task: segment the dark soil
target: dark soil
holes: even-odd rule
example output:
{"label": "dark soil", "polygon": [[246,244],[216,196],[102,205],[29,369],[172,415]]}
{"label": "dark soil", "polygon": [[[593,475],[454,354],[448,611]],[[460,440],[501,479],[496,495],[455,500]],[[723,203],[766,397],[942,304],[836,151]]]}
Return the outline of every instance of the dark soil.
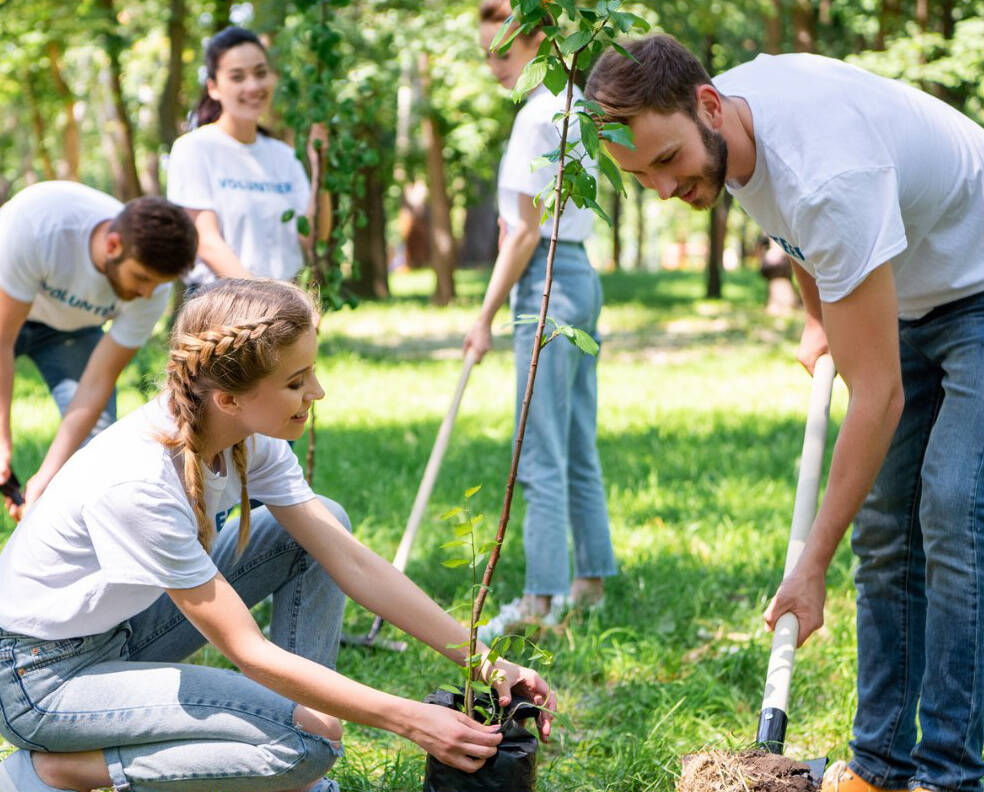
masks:
{"label": "dark soil", "polygon": [[682,757],[682,772],[676,786],[677,792],[816,792],[816,788],[811,779],[806,765],[777,754],[772,754],[759,750],[748,750],[737,754],[714,750],[695,753]]}

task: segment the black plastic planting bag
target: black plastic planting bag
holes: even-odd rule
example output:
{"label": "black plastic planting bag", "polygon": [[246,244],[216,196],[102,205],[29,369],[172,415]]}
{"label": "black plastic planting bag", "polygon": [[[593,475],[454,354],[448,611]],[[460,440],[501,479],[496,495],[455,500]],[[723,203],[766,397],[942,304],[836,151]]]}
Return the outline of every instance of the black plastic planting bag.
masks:
{"label": "black plastic planting bag", "polygon": [[[537,737],[522,726],[522,722],[537,715],[537,709],[528,701],[515,696],[501,719],[503,736],[496,755],[486,760],[485,764],[473,774],[455,769],[428,755],[422,792],[535,792]],[[441,690],[427,696],[424,702],[455,709],[461,709],[463,694],[455,694]],[[491,705],[487,697],[484,702],[478,702],[491,711]]]}

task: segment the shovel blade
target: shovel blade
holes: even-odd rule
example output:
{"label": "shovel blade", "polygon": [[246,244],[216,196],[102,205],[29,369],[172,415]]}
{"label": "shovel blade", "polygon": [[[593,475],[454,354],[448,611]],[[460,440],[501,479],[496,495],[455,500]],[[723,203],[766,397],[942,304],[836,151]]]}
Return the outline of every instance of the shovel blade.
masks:
{"label": "shovel blade", "polygon": [[828,761],[827,757],[820,757],[812,759],[806,760],[804,762],[808,767],[811,780],[818,790],[821,786],[823,777]]}

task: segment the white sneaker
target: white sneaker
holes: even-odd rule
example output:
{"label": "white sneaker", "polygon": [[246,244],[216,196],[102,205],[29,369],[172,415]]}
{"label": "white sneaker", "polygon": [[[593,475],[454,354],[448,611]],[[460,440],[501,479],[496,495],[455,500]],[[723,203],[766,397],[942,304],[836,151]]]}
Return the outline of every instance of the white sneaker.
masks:
{"label": "white sneaker", "polygon": [[24,750],[16,750],[0,763],[0,792],[66,792],[45,784],[40,778],[34,768],[30,751]]}
{"label": "white sneaker", "polygon": [[537,614],[530,612],[525,597],[519,597],[503,605],[498,614],[492,618],[485,624],[479,627],[477,633],[479,640],[488,645],[494,638],[520,631],[524,625],[535,624],[546,627],[556,626],[568,605],[565,601],[565,595],[553,595],[549,611],[544,614]]}

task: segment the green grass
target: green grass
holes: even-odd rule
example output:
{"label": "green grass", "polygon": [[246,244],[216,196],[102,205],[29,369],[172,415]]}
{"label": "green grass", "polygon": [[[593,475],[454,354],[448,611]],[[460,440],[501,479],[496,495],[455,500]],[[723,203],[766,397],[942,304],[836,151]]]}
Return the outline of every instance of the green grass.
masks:
{"label": "green grass", "polygon": [[[763,628],[761,614],[781,575],[810,380],[794,362],[797,322],[763,316],[764,285],[754,273],[729,273],[724,301],[704,301],[699,273],[607,274],[599,389],[599,442],[621,575],[610,581],[604,610],[572,621],[542,642],[556,654],[553,667],[541,670],[557,691],[560,707],[572,721],[541,751],[539,792],[666,790],[672,788],[681,755],[704,746],[745,746],[754,736],[771,636]],[[346,505],[360,538],[387,558],[395,551],[438,427],[460,371],[460,341],[475,314],[487,273],[459,272],[459,300],[449,308],[430,307],[431,275],[421,273],[393,278],[394,300],[325,317],[319,373],[328,395],[318,407],[316,488]],[[440,565],[449,531],[437,518],[475,484],[485,485],[470,505],[496,521],[509,462],[514,388],[509,337],[502,332],[493,351],[473,373],[407,573],[448,608],[468,594],[466,576]],[[842,546],[829,577],[827,625],[799,654],[791,700],[787,753],[796,757],[845,754],[853,708],[854,636],[850,553]],[[390,734],[348,724],[345,757],[335,771],[345,790],[419,790],[423,758],[418,748]],[[338,669],[367,684],[416,699],[455,676],[449,663],[415,644],[404,655],[342,647]],[[30,366],[19,362],[14,419],[19,440],[14,467],[25,477],[40,458],[56,427],[56,413]],[[492,609],[521,592],[523,567],[520,532],[523,504],[518,498],[492,597]],[[139,370],[131,367],[121,394],[121,413],[139,405]],[[346,631],[363,633],[372,616],[350,604]],[[143,371],[161,371],[161,351],[143,351]],[[839,384],[832,413],[835,426],[847,401]]]}

